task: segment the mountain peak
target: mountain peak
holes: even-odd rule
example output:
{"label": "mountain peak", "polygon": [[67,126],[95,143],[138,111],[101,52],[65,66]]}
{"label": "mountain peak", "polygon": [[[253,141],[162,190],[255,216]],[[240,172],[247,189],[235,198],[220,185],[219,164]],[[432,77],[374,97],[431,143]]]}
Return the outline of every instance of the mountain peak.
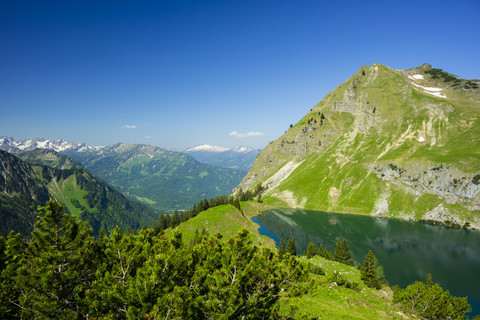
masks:
{"label": "mountain peak", "polygon": [[[480,142],[480,81],[462,79],[442,70],[426,64],[408,70],[397,70],[377,63],[370,66],[364,66],[326,96],[282,136],[268,145],[258,156],[251,169],[236,190],[246,190],[260,184],[267,189],[265,197],[272,196],[293,207],[335,212],[345,212],[395,216],[400,218],[448,221],[461,225],[467,222],[480,229],[480,220],[473,214],[480,209]],[[428,206],[424,201],[416,201],[422,197],[429,198]]]}

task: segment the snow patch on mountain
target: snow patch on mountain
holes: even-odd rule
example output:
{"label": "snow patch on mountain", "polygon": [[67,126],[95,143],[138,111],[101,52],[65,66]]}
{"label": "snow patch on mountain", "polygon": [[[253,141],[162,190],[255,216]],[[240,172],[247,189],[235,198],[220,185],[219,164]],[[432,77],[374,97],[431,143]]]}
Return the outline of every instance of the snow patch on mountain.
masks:
{"label": "snow patch on mountain", "polygon": [[444,89],[432,87],[426,87],[413,83],[412,83],[416,88],[420,89],[424,92],[435,96],[443,98],[447,98],[447,96],[446,95],[441,93],[441,91]]}

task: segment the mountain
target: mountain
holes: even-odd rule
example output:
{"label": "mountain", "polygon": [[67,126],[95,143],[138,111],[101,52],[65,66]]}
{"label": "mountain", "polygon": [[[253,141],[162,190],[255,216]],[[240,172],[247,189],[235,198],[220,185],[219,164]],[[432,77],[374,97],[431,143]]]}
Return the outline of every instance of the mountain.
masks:
{"label": "mountain", "polygon": [[81,152],[73,151],[64,151],[64,153],[77,160],[95,175],[101,178],[128,196],[144,202],[157,210],[181,210],[190,208],[204,198],[212,198],[222,195],[228,195],[241,180],[246,172],[227,168],[221,168],[198,162],[190,156],[183,153],[165,150],[154,146],[134,144],[124,144],[121,143],[102,148],[96,151]]}
{"label": "mountain", "polygon": [[215,166],[242,170],[246,172],[250,169],[260,150],[243,146],[235,148],[230,148],[215,146],[211,146],[206,144],[188,148],[182,152],[189,154],[198,161]]}
{"label": "mountain", "polygon": [[59,169],[65,169],[82,168],[81,164],[77,161],[70,158],[66,156],[61,155],[57,152],[50,149],[33,149],[35,150],[25,152],[18,155],[21,159],[32,164],[37,165],[43,165]]}
{"label": "mountain", "polygon": [[[0,149],[18,154],[40,148],[54,150],[75,160],[91,172],[111,185],[128,197],[142,202],[159,211],[167,211],[188,209],[204,198],[214,198],[218,196],[230,194],[233,188],[238,185],[248,169],[243,170],[222,167],[218,167],[197,161],[189,155],[180,152],[164,150],[155,146],[119,143],[111,146],[91,146],[62,140],[40,139],[32,139],[18,140],[7,137],[0,137]],[[227,151],[237,155],[239,163],[250,157],[252,152],[250,148],[241,147]],[[36,159],[36,164],[48,164],[48,153]]]}
{"label": "mountain", "polygon": [[[94,230],[94,234],[98,234],[100,229],[110,230],[118,226],[124,230],[138,228],[152,225],[157,216],[151,209],[139,203],[126,199],[123,195],[92,175],[82,167],[77,164],[67,169],[61,169],[45,165],[29,163],[10,153],[0,150],[0,235],[6,235],[12,229],[25,235],[31,233],[36,216],[38,205],[44,206],[49,198],[53,198],[64,205],[66,211],[83,220],[87,221]],[[37,163],[47,160],[50,165],[61,167],[68,163],[76,164],[76,162],[59,155],[55,160],[55,151],[35,150],[23,155],[28,160]]]}
{"label": "mountain", "polygon": [[70,151],[81,152],[94,151],[102,148],[103,147],[90,146],[86,144],[79,144],[75,142],[67,141],[61,139],[55,140],[40,138],[19,140],[9,137],[2,136],[0,139],[0,149],[8,152],[17,154],[22,152],[35,150],[36,149],[48,149],[60,152],[69,150]]}
{"label": "mountain", "polygon": [[356,213],[442,223],[448,225],[480,228],[480,81],[462,79],[427,64],[408,70],[395,70],[380,64],[364,66],[344,83],[328,94],[301,119],[284,134],[261,151],[251,169],[236,190],[252,188],[260,183],[267,188],[264,198],[285,206],[334,212]]}

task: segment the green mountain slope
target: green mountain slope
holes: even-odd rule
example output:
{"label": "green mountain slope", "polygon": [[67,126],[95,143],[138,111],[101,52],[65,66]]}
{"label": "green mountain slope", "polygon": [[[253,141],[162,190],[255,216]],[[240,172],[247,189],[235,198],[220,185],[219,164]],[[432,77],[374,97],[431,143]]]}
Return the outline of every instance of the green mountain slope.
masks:
{"label": "green mountain slope", "polygon": [[144,145],[117,144],[92,152],[75,152],[65,153],[77,160],[89,170],[128,196],[144,202],[157,210],[170,210],[191,208],[197,202],[205,198],[212,198],[230,193],[233,188],[240,182],[245,173],[244,171],[216,167],[198,162],[188,155],[178,152],[164,150],[157,147]]}
{"label": "green mountain slope", "polygon": [[260,183],[267,188],[266,196],[287,206],[335,212],[357,213],[417,220],[436,221],[457,226],[480,227],[480,81],[461,79],[425,64],[417,68],[406,70],[394,70],[382,64],[363,67],[343,84],[330,93],[282,136],[261,151],[252,168],[239,185],[244,191]]}
{"label": "green mountain slope", "polygon": [[[25,235],[31,232],[36,217],[37,205],[45,205],[48,198],[54,198],[65,206],[68,212],[81,219],[89,222],[96,235],[101,228],[110,230],[117,226],[125,230],[129,228],[139,228],[144,225],[151,226],[157,215],[149,208],[139,203],[126,199],[123,195],[92,175],[80,166],[70,169],[59,169],[43,165],[37,165],[29,163],[9,153],[0,150],[0,220],[0,235],[6,235],[12,229]],[[34,162],[40,162],[47,157],[49,163],[61,166],[68,162],[74,163],[74,161],[65,159],[52,151],[36,151],[24,156]]]}
{"label": "green mountain slope", "polygon": [[37,149],[25,152],[18,155],[18,157],[27,162],[37,165],[44,165],[55,168],[60,169],[65,169],[80,168],[81,164],[77,161],[70,158],[66,156],[61,155],[53,150],[47,149]]}

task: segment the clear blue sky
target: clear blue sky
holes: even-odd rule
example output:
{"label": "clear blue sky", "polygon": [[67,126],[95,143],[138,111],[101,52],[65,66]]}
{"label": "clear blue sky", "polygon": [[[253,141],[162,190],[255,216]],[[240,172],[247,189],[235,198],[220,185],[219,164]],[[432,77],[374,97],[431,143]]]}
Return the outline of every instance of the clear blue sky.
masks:
{"label": "clear blue sky", "polygon": [[418,66],[425,62],[464,78],[480,79],[480,1],[301,1],[224,0],[110,1],[42,1],[2,0],[0,4],[0,136],[11,136],[19,139],[39,137],[72,140],[93,145],[108,145],[118,142],[151,144],[168,148],[182,148],[205,143],[224,146],[246,145],[261,148],[284,133],[290,123],[296,123],[309,109],[361,67],[378,62],[397,69],[406,69]]}

